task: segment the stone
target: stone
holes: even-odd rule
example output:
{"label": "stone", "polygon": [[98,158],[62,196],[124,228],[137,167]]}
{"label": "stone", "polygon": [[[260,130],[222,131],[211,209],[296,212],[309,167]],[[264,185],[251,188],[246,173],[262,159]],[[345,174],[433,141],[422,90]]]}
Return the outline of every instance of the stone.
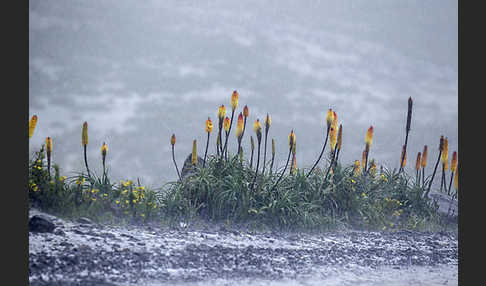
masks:
{"label": "stone", "polygon": [[56,227],[54,223],[45,217],[40,215],[33,215],[29,220],[29,231],[31,232],[52,233]]}
{"label": "stone", "polygon": [[190,153],[185,160],[183,166],[181,173],[181,178],[184,179],[189,176],[195,173],[196,172],[196,168],[202,168],[204,160],[204,159],[198,156],[197,159],[198,160],[196,165],[192,165],[192,153]]}

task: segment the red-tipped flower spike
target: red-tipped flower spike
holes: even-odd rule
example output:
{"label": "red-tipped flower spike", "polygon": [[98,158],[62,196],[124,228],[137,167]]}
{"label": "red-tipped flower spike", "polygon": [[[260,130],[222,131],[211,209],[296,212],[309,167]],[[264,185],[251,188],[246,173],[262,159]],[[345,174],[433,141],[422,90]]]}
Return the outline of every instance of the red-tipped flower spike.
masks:
{"label": "red-tipped flower spike", "polygon": [[238,117],[236,129],[235,134],[238,139],[242,137],[244,125],[243,114],[240,112]]}
{"label": "red-tipped flower spike", "polygon": [[239,95],[237,91],[235,90],[234,90],[231,97],[231,101],[230,104],[232,108],[232,110],[235,110],[237,108],[238,104],[238,99]]}
{"label": "red-tipped flower spike", "polygon": [[456,190],[457,192],[458,188],[458,169],[456,166],[456,171],[454,179],[454,187]]}
{"label": "red-tipped flower spike", "polygon": [[249,115],[249,110],[247,106],[248,105],[245,105],[243,111],[243,115],[246,119]]}
{"label": "red-tipped flower spike", "polygon": [[268,113],[267,114],[265,120],[264,124],[265,123],[266,130],[268,130],[270,128],[271,124],[271,119]]}
{"label": "red-tipped flower spike", "polygon": [[365,139],[365,142],[368,147],[368,148],[372,145],[373,137],[373,130],[374,132],[373,126],[370,126],[367,131]]}
{"label": "red-tipped flower spike", "polygon": [[221,105],[218,109],[218,118],[222,121],[224,118],[226,114],[226,109],[224,105]]}
{"label": "red-tipped flower spike", "polygon": [[450,170],[452,171],[450,172],[455,172],[457,167],[457,153],[455,150],[452,155],[451,166]]}
{"label": "red-tipped flower spike", "polygon": [[207,133],[211,133],[213,129],[213,124],[210,118],[208,116],[208,119],[206,121],[206,125],[205,130]]}
{"label": "red-tipped flower spike", "polygon": [[335,130],[337,133],[338,125],[338,117],[336,113],[336,112],[333,111],[333,121],[331,125]]}
{"label": "red-tipped flower spike", "polygon": [[172,134],[171,139],[170,137],[170,142],[173,147],[176,143],[176,138],[175,134]]}
{"label": "red-tipped flower spike", "polygon": [[419,170],[421,166],[421,152],[418,152],[416,160],[416,164],[415,167],[416,171],[420,171]]}
{"label": "red-tipped flower spike", "polygon": [[425,145],[423,151],[421,161],[421,167],[424,168],[427,166],[427,159],[428,149],[427,145]]}
{"label": "red-tipped flower spike", "polygon": [[33,115],[29,122],[29,137],[30,139],[33,135],[37,122],[38,118],[37,115]]}
{"label": "red-tipped flower spike", "polygon": [[230,119],[229,117],[225,117],[223,125],[225,131],[228,132],[229,132],[230,124]]}

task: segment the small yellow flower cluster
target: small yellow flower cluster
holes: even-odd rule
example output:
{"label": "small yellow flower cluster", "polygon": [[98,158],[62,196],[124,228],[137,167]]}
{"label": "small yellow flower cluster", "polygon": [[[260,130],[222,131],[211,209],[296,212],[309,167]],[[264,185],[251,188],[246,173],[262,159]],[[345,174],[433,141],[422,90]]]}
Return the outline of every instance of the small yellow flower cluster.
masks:
{"label": "small yellow flower cluster", "polygon": [[381,173],[380,178],[383,182],[388,182],[388,180],[384,174],[382,174]]}
{"label": "small yellow flower cluster", "polygon": [[76,180],[76,182],[74,182],[78,185],[81,185],[85,183],[85,178],[80,179]]}
{"label": "small yellow flower cluster", "polygon": [[59,179],[60,182],[64,182],[67,177],[65,176],[61,176]]}
{"label": "small yellow flower cluster", "polygon": [[35,192],[38,192],[39,190],[38,186],[32,181],[34,180],[30,180],[29,183],[29,189],[30,189]]}

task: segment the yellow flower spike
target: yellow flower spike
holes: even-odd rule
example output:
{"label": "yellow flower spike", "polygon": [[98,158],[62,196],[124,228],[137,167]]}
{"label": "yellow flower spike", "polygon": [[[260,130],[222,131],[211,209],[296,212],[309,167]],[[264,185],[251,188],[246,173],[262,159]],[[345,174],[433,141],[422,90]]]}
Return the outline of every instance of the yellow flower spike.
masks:
{"label": "yellow flower spike", "polygon": [[196,165],[198,161],[197,158],[197,140],[195,140],[193,141],[192,156],[192,165]]}
{"label": "yellow flower spike", "polygon": [[103,158],[105,158],[108,150],[108,148],[105,142],[104,141],[101,147],[101,154]]}
{"label": "yellow flower spike", "polygon": [[341,149],[342,141],[342,124],[340,124],[337,138],[337,149],[339,150]]}
{"label": "yellow flower spike", "polygon": [[428,149],[427,145],[425,145],[422,153],[421,163],[421,167],[424,168],[426,167],[427,163],[427,159]]}
{"label": "yellow flower spike", "polygon": [[243,115],[246,119],[249,115],[249,110],[247,106],[248,105],[245,105],[243,111]]}
{"label": "yellow flower spike", "polygon": [[86,122],[83,123],[82,134],[82,145],[84,146],[88,145],[88,123]]}
{"label": "yellow flower spike", "polygon": [[226,109],[224,105],[221,105],[218,109],[218,118],[222,121],[224,118],[226,114]]}
{"label": "yellow flower spike", "polygon": [[244,125],[243,114],[240,112],[238,117],[236,129],[235,134],[237,138],[240,138],[242,136],[243,132]]}
{"label": "yellow flower spike", "polygon": [[210,118],[208,116],[208,119],[206,121],[206,126],[205,130],[207,133],[211,133],[213,129],[213,124]]}
{"label": "yellow flower spike", "polygon": [[373,133],[374,129],[373,126],[370,126],[367,131],[365,139],[365,142],[369,149],[370,146],[371,147],[373,139]]}
{"label": "yellow flower spike", "polygon": [[46,140],[46,149],[47,157],[50,158],[52,150],[52,139],[49,137],[47,137]]}
{"label": "yellow flower spike", "polygon": [[355,160],[354,162],[353,171],[353,176],[355,176],[355,177],[359,175],[360,171],[360,162],[359,160]]}
{"label": "yellow flower spike", "polygon": [[228,132],[230,127],[230,119],[229,117],[225,117],[223,125],[225,131]]}
{"label": "yellow flower spike", "polygon": [[335,130],[337,133],[338,125],[338,117],[336,113],[336,112],[333,111],[333,121],[331,125]]}
{"label": "yellow flower spike", "polygon": [[[296,151],[296,142],[294,141],[292,148],[292,153],[295,157]],[[295,137],[294,135],[294,139],[295,141]]]}
{"label": "yellow flower spike", "polygon": [[450,168],[451,172],[455,172],[457,167],[457,153],[455,150],[452,155],[451,166]]}
{"label": "yellow flower spike", "polygon": [[172,134],[170,141],[170,142],[173,147],[176,143],[176,138],[175,134]]}
{"label": "yellow flower spike", "polygon": [[404,168],[406,166],[406,162],[407,158],[406,149],[405,145],[403,145],[400,159],[403,158],[404,158],[403,162],[402,163],[401,168]]}
{"label": "yellow flower spike", "polygon": [[30,139],[33,135],[37,122],[38,118],[37,115],[33,115],[29,122],[29,137]]}
{"label": "yellow flower spike", "polygon": [[261,131],[262,127],[260,122],[257,118],[254,124],[254,132],[255,132],[257,136],[257,140],[260,145],[261,142],[261,133],[262,135]]}
{"label": "yellow flower spike", "polygon": [[288,137],[289,147],[289,148],[293,148],[293,144],[294,146],[296,142],[296,140],[295,134],[292,129],[291,132]]}
{"label": "yellow flower spike", "polygon": [[271,125],[271,119],[268,113],[267,114],[265,120],[265,125],[267,131],[270,127]]}
{"label": "yellow flower spike", "polygon": [[419,171],[421,166],[421,152],[418,152],[417,156],[416,161],[415,167],[416,171]]}
{"label": "yellow flower spike", "polygon": [[326,117],[326,121],[328,129],[329,129],[332,124],[334,119],[334,115],[332,109],[328,109],[327,115]]}
{"label": "yellow flower spike", "polygon": [[330,147],[332,152],[334,152],[336,145],[337,141],[336,130],[332,125],[329,132]]}
{"label": "yellow flower spike", "polygon": [[238,104],[238,99],[239,95],[237,91],[235,90],[234,90],[231,97],[231,101],[230,104],[232,108],[232,110],[235,110],[237,108]]}
{"label": "yellow flower spike", "polygon": [[446,137],[443,141],[443,146],[441,156],[441,161],[443,165],[447,164],[448,158],[448,138]]}
{"label": "yellow flower spike", "polygon": [[444,170],[447,171],[448,169],[448,161],[445,161],[444,166]]}

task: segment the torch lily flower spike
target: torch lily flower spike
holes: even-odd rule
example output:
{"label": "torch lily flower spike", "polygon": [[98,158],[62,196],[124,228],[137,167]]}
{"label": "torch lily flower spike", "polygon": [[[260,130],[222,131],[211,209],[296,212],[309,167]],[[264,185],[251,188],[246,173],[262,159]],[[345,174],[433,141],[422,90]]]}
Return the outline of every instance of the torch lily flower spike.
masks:
{"label": "torch lily flower spike", "polygon": [[271,124],[271,119],[268,113],[267,114],[265,120],[265,134],[264,151],[264,155],[263,168],[262,172],[264,175],[265,171],[266,163],[266,158],[267,142],[267,138],[268,134]]}
{"label": "torch lily flower spike", "polygon": [[307,173],[306,177],[308,177],[312,172],[319,162],[322,157],[323,154],[327,143],[330,131],[331,125],[333,124],[334,118],[334,114],[332,110],[333,109],[329,109],[327,113],[326,120],[327,127],[326,131],[326,135],[323,147],[319,156],[317,160],[314,164],[310,171]]}
{"label": "torch lily flower spike", "polygon": [[226,109],[224,105],[221,105],[218,109],[218,117],[219,121],[218,124],[219,129],[218,132],[217,149],[219,144],[219,147],[218,152],[221,151],[221,156],[223,156],[223,154],[222,149],[223,151],[222,142],[222,136],[223,122],[226,115]]}
{"label": "torch lily flower spike", "polygon": [[30,120],[29,123],[29,140],[32,137],[37,123],[38,118],[37,115],[33,115]]}
{"label": "torch lily flower spike", "polygon": [[254,124],[254,130],[256,134],[257,138],[258,145],[257,162],[254,179],[251,185],[251,189],[253,192],[253,189],[256,179],[258,172],[260,156],[261,137],[262,135],[261,131],[262,127],[259,121],[259,119],[257,119]]}
{"label": "torch lily flower spike", "polygon": [[82,144],[84,151],[84,157],[86,169],[87,169],[88,177],[90,177],[90,173],[87,160],[87,154],[88,136],[88,123],[86,122],[83,123],[82,132]]}
{"label": "torch lily flower spike", "polygon": [[235,135],[236,135],[238,143],[238,154],[240,154],[241,143],[243,135],[244,127],[244,125],[243,114],[240,112],[238,117],[236,129]]}
{"label": "torch lily flower spike", "polygon": [[235,89],[232,94],[230,104],[232,108],[232,112],[228,130],[227,129],[227,134],[223,150],[226,157],[227,155],[227,150],[228,136],[231,130],[233,120],[234,116],[235,109],[237,108],[238,104],[238,99],[239,95],[237,91]]}
{"label": "torch lily flower spike", "polygon": [[337,150],[335,162],[335,167],[337,164],[337,163],[342,144],[342,124],[340,124],[338,133],[337,138]]}
{"label": "torch lily flower spike", "polygon": [[451,177],[448,190],[448,195],[450,195],[450,193],[452,185],[454,175],[458,176],[455,174],[457,167],[457,153],[455,150],[452,154],[451,167],[450,166],[451,173]]}
{"label": "torch lily flower spike", "polygon": [[373,141],[373,130],[374,132],[373,126],[370,126],[367,131],[365,138],[365,142],[366,158],[364,167],[363,172],[367,172],[367,164],[369,153],[370,148]]}
{"label": "torch lily flower spike", "polygon": [[103,168],[103,178],[107,177],[106,176],[105,161],[105,160],[108,149],[108,148],[105,142],[104,141],[101,147],[102,162]]}
{"label": "torch lily flower spike", "polygon": [[421,162],[422,172],[422,185],[424,188],[425,184],[425,168],[427,165],[427,161],[428,149],[427,145],[425,145],[422,154]]}
{"label": "torch lily flower spike", "polygon": [[51,162],[52,144],[52,139],[49,137],[47,137],[46,140],[46,150],[48,166],[48,172],[50,178],[50,170]]}
{"label": "torch lily flower spike", "polygon": [[420,176],[421,160],[421,152],[418,152],[416,160],[415,168],[416,170],[416,182],[418,186],[420,181]]}
{"label": "torch lily flower spike", "polygon": [[446,187],[446,183],[445,172],[448,168],[448,138],[446,137],[443,141],[443,146],[441,156],[442,169],[441,186],[440,190],[442,191],[442,187]]}
{"label": "torch lily flower spike", "polygon": [[242,136],[244,136],[244,133],[246,129],[246,123],[247,119],[249,116],[249,109],[245,104],[243,111],[244,123],[243,128],[243,132]]}
{"label": "torch lily flower spike", "polygon": [[193,144],[192,153],[191,161],[192,165],[196,165],[198,163],[197,156],[197,140],[195,140],[197,139],[193,140]]}
{"label": "torch lily flower spike", "polygon": [[359,160],[355,160],[354,162],[353,171],[353,176],[357,177],[358,175],[359,177],[360,171],[360,162]]}
{"label": "torch lily flower spike", "polygon": [[402,169],[403,170],[406,165],[406,161],[407,157],[406,152],[406,147],[404,144],[402,148],[401,159],[401,164],[400,169]]}
{"label": "torch lily flower spike", "polygon": [[208,119],[206,121],[205,131],[207,132],[207,142],[206,147],[203,164],[203,169],[205,166],[206,158],[209,144],[210,134],[211,133],[213,129],[213,125],[211,120],[208,116]]}
{"label": "torch lily flower spike", "polygon": [[231,122],[229,118],[227,117],[225,117],[223,125],[223,127],[225,131],[225,144],[223,148],[223,150],[225,158],[227,158],[227,153],[226,146],[228,139],[230,131],[231,126]]}
{"label": "torch lily flower spike", "polygon": [[176,142],[176,138],[175,134],[172,134],[171,139],[170,137],[170,142],[172,146],[172,154],[173,162],[175,166],[179,179],[180,181],[181,179],[181,178],[176,162],[174,152],[174,147]]}

